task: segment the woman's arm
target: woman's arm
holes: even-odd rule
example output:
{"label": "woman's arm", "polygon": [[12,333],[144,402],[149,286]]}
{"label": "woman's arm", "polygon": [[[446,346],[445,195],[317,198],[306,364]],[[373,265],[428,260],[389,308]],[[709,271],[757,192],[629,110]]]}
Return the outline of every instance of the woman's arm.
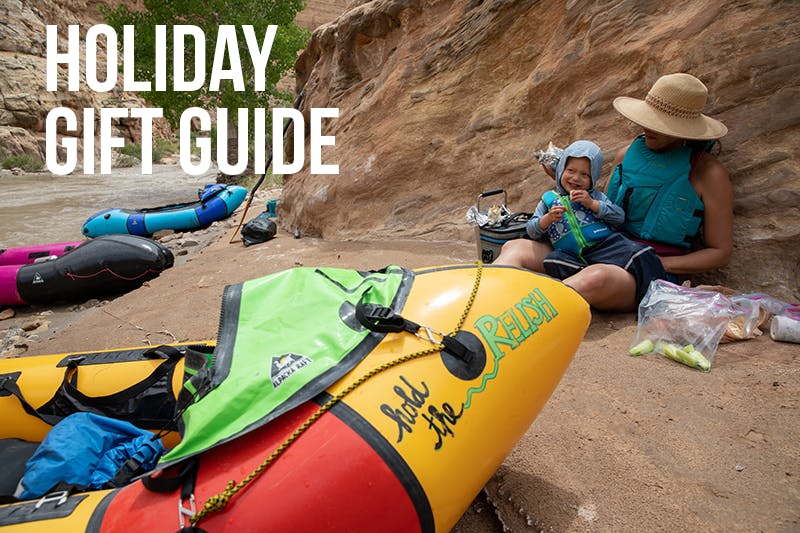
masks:
{"label": "woman's arm", "polygon": [[704,204],[703,226],[704,248],[700,250],[681,256],[661,257],[662,263],[667,272],[678,274],[690,274],[703,272],[725,266],[730,258],[733,246],[733,190],[726,168],[711,154],[703,154],[699,161],[692,180],[693,185]]}

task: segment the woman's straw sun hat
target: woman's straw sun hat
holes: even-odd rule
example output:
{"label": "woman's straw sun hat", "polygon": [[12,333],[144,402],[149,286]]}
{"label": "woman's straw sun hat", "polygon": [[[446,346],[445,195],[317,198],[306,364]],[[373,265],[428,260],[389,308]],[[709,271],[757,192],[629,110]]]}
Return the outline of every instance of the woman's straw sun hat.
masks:
{"label": "woman's straw sun hat", "polygon": [[684,72],[661,77],[655,82],[644,100],[628,97],[617,97],[613,102],[614,108],[626,118],[647,129],[670,136],[690,140],[708,140],[721,138],[728,132],[727,127],[721,122],[702,114],[708,97],[707,87],[698,79]]}

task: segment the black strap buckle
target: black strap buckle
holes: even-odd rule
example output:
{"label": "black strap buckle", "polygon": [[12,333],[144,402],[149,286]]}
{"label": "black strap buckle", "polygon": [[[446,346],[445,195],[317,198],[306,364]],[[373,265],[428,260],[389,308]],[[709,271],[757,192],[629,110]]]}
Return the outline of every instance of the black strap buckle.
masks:
{"label": "black strap buckle", "polygon": [[361,301],[356,306],[356,317],[360,324],[371,331],[382,333],[401,332],[405,331],[413,333],[419,329],[419,325],[412,322],[395,313],[391,308]]}
{"label": "black strap buckle", "polygon": [[[387,307],[361,301],[356,306],[356,317],[361,324],[369,330],[381,333],[400,332],[408,332],[420,336],[417,332],[421,329],[427,333],[427,339],[433,343],[437,343],[430,328],[425,327],[406,319]],[[468,363],[472,358],[472,351],[460,341],[453,336],[440,333],[436,335],[441,337],[440,342],[446,351],[458,358]]]}
{"label": "black strap buckle", "polygon": [[128,484],[138,475],[144,472],[144,471],[140,462],[133,458],[128,458],[119,468],[114,477],[104,484],[104,488],[117,488],[122,487]]}

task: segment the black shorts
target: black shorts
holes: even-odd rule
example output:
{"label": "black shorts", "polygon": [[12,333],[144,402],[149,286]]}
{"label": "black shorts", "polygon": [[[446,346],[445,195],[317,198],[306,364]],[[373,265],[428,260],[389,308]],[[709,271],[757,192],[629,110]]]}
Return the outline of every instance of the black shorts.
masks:
{"label": "black shorts", "polygon": [[590,264],[609,264],[619,266],[633,275],[636,283],[636,299],[637,305],[644,296],[652,279],[668,279],[668,275],[652,247],[632,240],[619,233],[614,233],[600,242],[583,249],[582,256],[585,262],[581,261],[573,252],[557,249],[547,255],[544,261],[545,270],[547,274],[562,280],[575,274]]}

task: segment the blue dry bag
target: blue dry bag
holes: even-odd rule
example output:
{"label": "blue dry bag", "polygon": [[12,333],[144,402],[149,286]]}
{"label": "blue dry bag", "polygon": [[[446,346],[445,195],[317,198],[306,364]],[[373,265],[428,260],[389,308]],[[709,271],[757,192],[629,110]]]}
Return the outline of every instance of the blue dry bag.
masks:
{"label": "blue dry bag", "polygon": [[164,452],[163,444],[151,432],[140,429],[128,422],[109,418],[91,413],[81,412],[67,416],[53,427],[27,463],[25,472],[15,495],[20,499],[31,499],[43,496],[62,483],[92,489],[107,488],[123,484],[135,475],[151,470]]}

